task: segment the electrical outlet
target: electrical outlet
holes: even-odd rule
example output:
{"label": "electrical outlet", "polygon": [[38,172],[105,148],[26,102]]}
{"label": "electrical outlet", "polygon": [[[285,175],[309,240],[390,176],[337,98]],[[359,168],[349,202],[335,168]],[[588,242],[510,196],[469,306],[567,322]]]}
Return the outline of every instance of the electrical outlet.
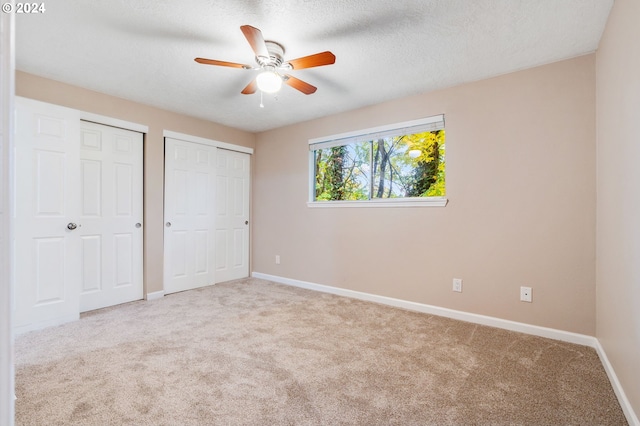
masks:
{"label": "electrical outlet", "polygon": [[462,279],[453,278],[453,291],[456,292],[462,292]]}
{"label": "electrical outlet", "polygon": [[275,258],[275,264],[280,264],[280,255],[276,255]]}
{"label": "electrical outlet", "polygon": [[521,286],[520,291],[520,300],[524,302],[532,302],[532,289],[531,287],[527,287]]}

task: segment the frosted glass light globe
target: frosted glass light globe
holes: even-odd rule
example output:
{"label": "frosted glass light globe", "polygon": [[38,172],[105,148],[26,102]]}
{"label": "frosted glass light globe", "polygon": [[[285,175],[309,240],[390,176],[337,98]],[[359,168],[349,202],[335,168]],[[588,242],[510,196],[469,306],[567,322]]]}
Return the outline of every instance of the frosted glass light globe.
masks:
{"label": "frosted glass light globe", "polygon": [[268,71],[264,71],[257,76],[256,81],[258,88],[262,91],[266,93],[274,93],[280,90],[282,83],[282,78],[274,71]]}

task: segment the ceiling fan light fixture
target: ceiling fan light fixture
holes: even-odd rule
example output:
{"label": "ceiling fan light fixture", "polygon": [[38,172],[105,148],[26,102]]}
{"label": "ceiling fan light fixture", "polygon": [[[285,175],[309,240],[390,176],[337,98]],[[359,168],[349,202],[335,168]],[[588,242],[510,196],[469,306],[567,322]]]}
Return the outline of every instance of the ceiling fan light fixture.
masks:
{"label": "ceiling fan light fixture", "polygon": [[240,92],[244,95],[250,95],[259,90],[263,93],[275,93],[279,91],[283,83],[306,95],[314,94],[318,88],[306,82],[287,74],[290,71],[330,65],[335,63],[335,55],[329,51],[325,51],[291,60],[285,62],[283,57],[286,50],[282,45],[274,41],[264,40],[262,33],[259,29],[249,25],[242,25],[240,28],[254,53],[258,67],[232,62],[196,57],[195,62],[202,64],[229,67],[247,70],[260,70],[259,74]]}
{"label": "ceiling fan light fixture", "polygon": [[262,92],[269,93],[274,93],[279,91],[282,85],[282,78],[276,71],[266,69],[257,76],[256,81],[258,87]]}

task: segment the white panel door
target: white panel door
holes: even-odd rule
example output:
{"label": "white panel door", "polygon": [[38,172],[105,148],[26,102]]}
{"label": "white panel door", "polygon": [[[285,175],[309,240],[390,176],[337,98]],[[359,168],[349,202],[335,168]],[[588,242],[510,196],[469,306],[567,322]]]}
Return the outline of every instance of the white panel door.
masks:
{"label": "white panel door", "polygon": [[77,230],[81,225],[79,218],[79,126],[80,120],[78,111],[21,98],[16,98],[15,177],[15,216],[14,221],[15,245],[15,325],[18,331],[31,329],[73,320],[79,318],[80,256],[80,236]]}
{"label": "white panel door", "polygon": [[82,121],[80,133],[80,215],[82,226],[79,230],[82,257],[78,265],[81,269],[80,306],[81,312],[143,299],[143,137],[142,133]]}
{"label": "white panel door", "polygon": [[216,148],[200,144],[165,138],[165,201],[164,216],[165,220],[164,245],[164,281],[165,293],[172,293],[215,284],[215,245],[214,240],[215,164]]}
{"label": "white panel door", "polygon": [[216,218],[216,282],[222,282],[230,280],[248,277],[249,273],[249,198],[250,176],[250,158],[249,154],[217,148]]}

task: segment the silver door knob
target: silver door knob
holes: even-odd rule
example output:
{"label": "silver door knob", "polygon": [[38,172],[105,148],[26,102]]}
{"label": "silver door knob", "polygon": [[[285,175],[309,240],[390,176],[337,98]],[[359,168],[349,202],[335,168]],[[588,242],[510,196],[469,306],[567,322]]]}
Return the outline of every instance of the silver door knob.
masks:
{"label": "silver door knob", "polygon": [[171,222],[166,222],[166,227],[171,227]]}
{"label": "silver door knob", "polygon": [[137,228],[141,228],[142,224],[141,226],[141,223],[136,223],[135,226]]}
{"label": "silver door knob", "polygon": [[67,225],[67,229],[71,230],[75,230],[77,228],[77,224],[73,223],[68,223]]}
{"label": "silver door knob", "polygon": [[249,220],[245,221],[245,225],[248,225],[249,221],[247,221]]}

